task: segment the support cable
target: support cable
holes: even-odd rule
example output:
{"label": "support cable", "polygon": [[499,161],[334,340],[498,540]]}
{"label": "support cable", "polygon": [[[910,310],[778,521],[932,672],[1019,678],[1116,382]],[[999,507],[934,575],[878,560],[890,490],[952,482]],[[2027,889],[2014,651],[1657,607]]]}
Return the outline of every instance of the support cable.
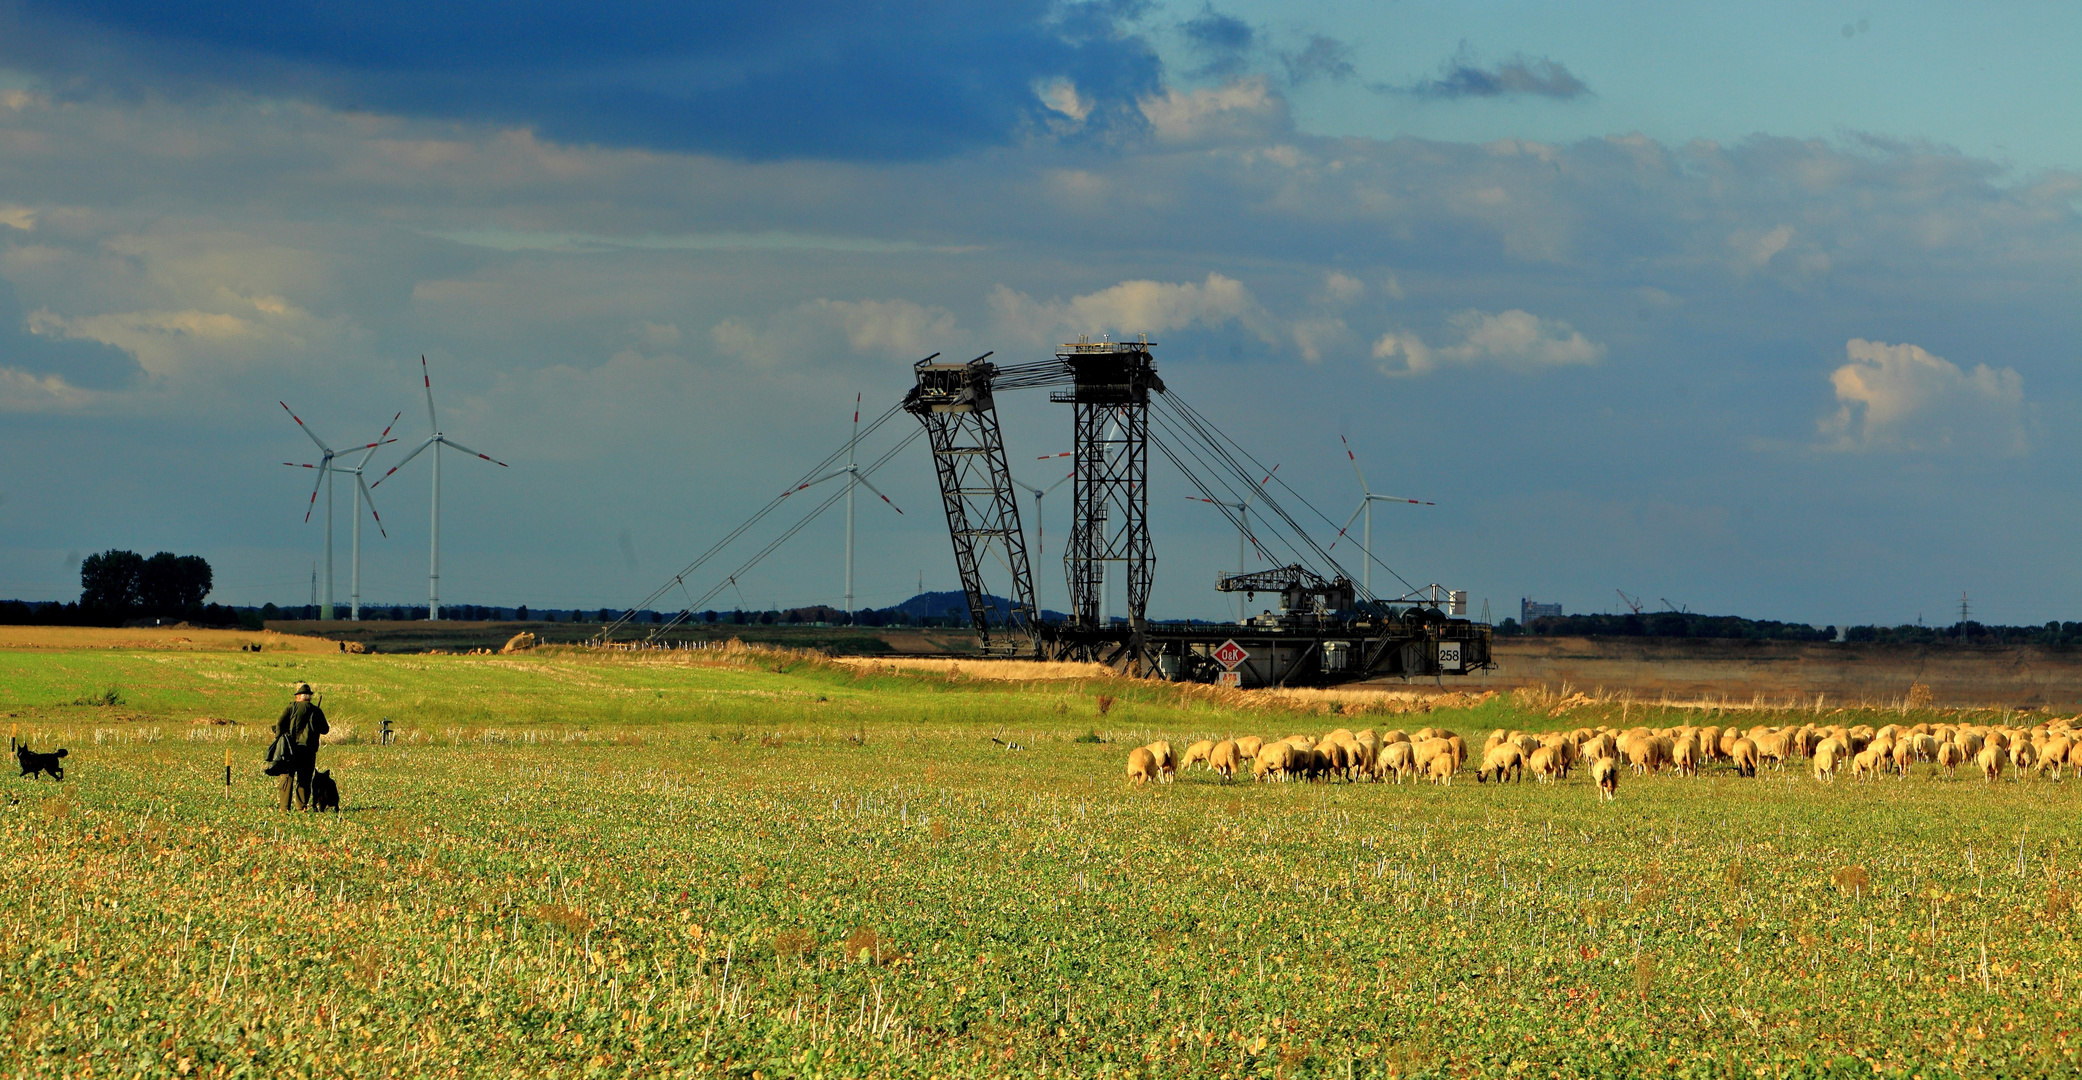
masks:
{"label": "support cable", "polygon": [[799,480],[767,503],[730,533],[706,549],[684,568],[594,636],[595,641],[611,640],[615,633],[631,622],[639,611],[647,609],[675,587],[685,589],[684,580],[776,509],[790,496],[806,487],[815,479],[821,476],[845,454],[849,444],[854,446],[904,410],[899,403],[876,418],[861,432],[806,471]]}

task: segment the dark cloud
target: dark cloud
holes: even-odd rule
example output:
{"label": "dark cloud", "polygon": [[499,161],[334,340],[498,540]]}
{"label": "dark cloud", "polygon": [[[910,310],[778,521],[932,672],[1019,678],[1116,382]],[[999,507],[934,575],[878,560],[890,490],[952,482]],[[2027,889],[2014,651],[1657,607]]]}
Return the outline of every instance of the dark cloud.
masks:
{"label": "dark cloud", "polygon": [[1133,101],[1158,86],[1161,62],[1132,28],[1146,8],[1141,0],[1065,3],[1048,0],[913,0],[876,6],[817,0],[721,2],[522,0],[444,4],[379,0],[345,7],[309,1],[172,6],[135,0],[21,0],[0,34],[0,62],[33,71],[69,95],[164,95],[229,90],[305,98],[340,107],[531,126],[562,141],[724,153],[751,158],[927,159],[977,145],[1011,142],[1046,116],[1034,85],[1067,78],[1093,107],[1085,129],[1140,123]]}
{"label": "dark cloud", "polygon": [[1257,40],[1256,32],[1250,24],[1238,18],[1220,13],[1207,4],[1199,15],[1181,24],[1180,28],[1191,50],[1204,60],[1195,75],[1229,77],[1243,73],[1247,69],[1249,55]]}
{"label": "dark cloud", "polygon": [[1341,82],[1356,75],[1350,46],[1326,35],[1316,34],[1301,49],[1281,56],[1291,83],[1300,84],[1319,79]]}
{"label": "dark cloud", "polygon": [[0,370],[11,369],[39,376],[58,376],[71,386],[88,389],[117,389],[131,384],[142,372],[135,358],[119,348],[96,341],[55,337],[34,333],[29,329],[27,317],[10,282],[0,279]]}
{"label": "dark cloud", "polygon": [[1444,63],[1436,76],[1409,87],[1387,88],[1429,99],[1447,99],[1534,96],[1566,100],[1590,94],[1589,88],[1559,61],[1519,54],[1485,67],[1472,54],[1465,42],[1454,56]]}

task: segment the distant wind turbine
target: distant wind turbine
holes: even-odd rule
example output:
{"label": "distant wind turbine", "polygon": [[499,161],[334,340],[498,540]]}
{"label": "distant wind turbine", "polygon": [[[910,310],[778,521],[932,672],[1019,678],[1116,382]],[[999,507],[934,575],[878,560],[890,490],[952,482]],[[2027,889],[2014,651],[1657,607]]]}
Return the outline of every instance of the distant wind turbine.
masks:
{"label": "distant wind turbine", "polygon": [[[325,491],[328,505],[325,523],[325,590],[319,618],[329,621],[333,618],[333,521],[332,473],[341,472],[353,474],[359,486],[353,531],[353,577],[352,618],[359,620],[359,497],[367,495],[367,486],[361,479],[362,468],[376,449],[397,440],[388,438],[391,427],[387,427],[377,441],[335,452],[284,402],[277,401],[321,451],[321,460],[317,465],[285,462],[286,466],[313,469],[320,473],[307,506],[305,522],[309,522],[320,487]],[[335,458],[362,451],[361,460],[352,469],[333,465]],[[368,504],[373,515],[374,508],[372,499]]]}
{"label": "distant wind turbine", "polygon": [[509,467],[506,463],[470,449],[443,435],[437,419],[431,389],[431,382],[426,360],[422,354],[423,381],[431,433],[431,437],[385,473],[373,486],[378,486],[419,454],[431,447],[435,452],[432,459],[431,527],[428,619],[439,619],[440,537],[440,506],[441,448],[445,446],[503,467]]}
{"label": "distant wind turbine", "polygon": [[901,509],[859,472],[855,458],[857,446],[861,396],[856,394],[856,409],[853,414],[853,434],[849,440],[846,466],[804,483],[788,493],[792,494],[827,480],[842,476],[846,477],[845,591],[844,595],[848,623],[854,619],[854,582],[855,486],[865,486],[901,515]]}
{"label": "distant wind turbine", "polygon": [[[1375,501],[1429,506],[1436,505],[1432,502],[1396,496],[1380,495],[1371,492],[1348,441],[1341,434],[1340,439],[1346,450],[1362,490],[1362,501],[1338,533],[1338,539],[1342,539],[1352,523],[1363,511],[1365,518],[1362,545],[1363,552],[1362,585],[1366,592],[1371,596],[1370,573],[1374,560],[1371,548],[1371,508]],[[1331,548],[1336,546],[1337,541],[1333,541]]]}
{"label": "distant wind turbine", "polygon": [[[1251,502],[1276,473],[1279,466],[1277,463],[1262,481],[1240,502],[1228,502],[1197,496],[1187,496],[1190,500],[1204,502],[1237,511],[1239,528],[1239,553],[1238,574],[1249,573],[1247,554],[1250,537],[1248,509]],[[1238,612],[1238,623],[1242,624],[1247,618],[1245,593],[1238,592],[1237,596]]]}

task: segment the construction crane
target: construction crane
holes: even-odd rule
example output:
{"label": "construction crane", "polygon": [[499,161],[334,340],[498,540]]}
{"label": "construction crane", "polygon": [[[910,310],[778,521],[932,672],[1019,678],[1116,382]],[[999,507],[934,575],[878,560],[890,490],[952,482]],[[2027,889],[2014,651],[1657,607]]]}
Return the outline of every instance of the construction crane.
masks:
{"label": "construction crane", "polygon": [[1632,597],[1621,590],[1615,589],[1624,604],[1636,615],[1641,614],[1643,609],[1641,600],[1637,597]]}

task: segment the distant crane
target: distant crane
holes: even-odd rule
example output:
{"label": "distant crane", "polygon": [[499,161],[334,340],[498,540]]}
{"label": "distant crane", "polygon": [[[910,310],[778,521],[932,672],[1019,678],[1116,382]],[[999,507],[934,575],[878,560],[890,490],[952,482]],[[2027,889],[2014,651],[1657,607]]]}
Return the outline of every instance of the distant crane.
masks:
{"label": "distant crane", "polygon": [[1631,597],[1621,590],[1615,589],[1624,604],[1636,615],[1642,614],[1642,601],[1637,597]]}
{"label": "distant crane", "polygon": [[1682,614],[1688,614],[1688,607],[1681,606],[1674,604],[1666,598],[1659,598],[1670,612]]}

